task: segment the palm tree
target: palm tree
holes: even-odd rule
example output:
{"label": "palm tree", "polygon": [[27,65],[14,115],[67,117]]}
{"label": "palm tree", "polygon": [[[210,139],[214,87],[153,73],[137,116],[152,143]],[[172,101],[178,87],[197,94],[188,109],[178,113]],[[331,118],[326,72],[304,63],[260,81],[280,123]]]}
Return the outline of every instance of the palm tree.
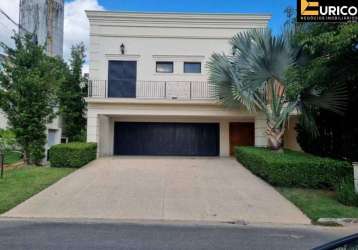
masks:
{"label": "palm tree", "polygon": [[281,34],[276,36],[268,29],[255,29],[237,34],[231,41],[233,53],[230,56],[223,54],[214,53],[208,63],[208,66],[210,71],[209,80],[213,86],[214,92],[217,99],[225,105],[229,107],[234,107],[239,105],[243,105],[251,112],[261,112],[266,116],[267,124],[268,145],[270,149],[282,151],[283,143],[283,137],[289,117],[293,112],[297,112],[302,115],[302,120],[306,126],[310,128],[313,133],[315,130],[314,122],[309,112],[316,108],[322,108],[339,113],[343,111],[345,104],[345,91],[343,87],[332,84],[332,87],[323,89],[317,86],[302,87],[294,94],[288,95],[288,90],[292,84],[286,79],[286,73],[289,68],[298,66],[304,61],[302,48],[293,42],[293,31],[286,31]]}

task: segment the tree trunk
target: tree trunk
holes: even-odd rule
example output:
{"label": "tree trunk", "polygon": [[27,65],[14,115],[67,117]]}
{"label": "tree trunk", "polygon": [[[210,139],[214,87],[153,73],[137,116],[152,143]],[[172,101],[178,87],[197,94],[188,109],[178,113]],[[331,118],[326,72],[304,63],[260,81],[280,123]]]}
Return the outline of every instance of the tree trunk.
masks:
{"label": "tree trunk", "polygon": [[24,161],[26,166],[30,165],[31,161],[30,163],[30,159],[28,151],[25,149],[23,155]]}
{"label": "tree trunk", "polygon": [[283,128],[273,128],[268,125],[267,131],[268,139],[268,147],[272,150],[276,151],[277,152],[283,152],[283,137],[285,129]]}

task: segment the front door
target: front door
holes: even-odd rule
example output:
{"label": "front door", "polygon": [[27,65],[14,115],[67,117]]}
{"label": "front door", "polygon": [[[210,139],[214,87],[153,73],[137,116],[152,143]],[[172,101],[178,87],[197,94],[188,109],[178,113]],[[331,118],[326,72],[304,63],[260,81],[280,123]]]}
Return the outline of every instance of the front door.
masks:
{"label": "front door", "polygon": [[243,123],[237,122],[239,123],[230,123],[230,155],[234,155],[234,151],[236,146],[254,146],[254,123]]}
{"label": "front door", "polygon": [[108,97],[127,98],[136,98],[136,89],[137,67],[137,61],[108,61]]}

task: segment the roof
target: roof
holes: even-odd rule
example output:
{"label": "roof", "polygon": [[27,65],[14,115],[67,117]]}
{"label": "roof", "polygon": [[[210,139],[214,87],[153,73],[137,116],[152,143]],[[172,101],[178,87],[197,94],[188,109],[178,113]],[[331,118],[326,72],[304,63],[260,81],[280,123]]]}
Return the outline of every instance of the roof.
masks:
{"label": "roof", "polygon": [[190,26],[195,25],[199,25],[219,27],[230,25],[234,26],[238,25],[242,25],[246,23],[255,24],[253,23],[266,24],[271,18],[271,14],[260,14],[232,13],[193,13],[171,12],[133,12],[111,11],[97,11],[87,10],[86,12],[87,16],[91,23],[109,23],[114,24],[118,23],[130,26],[145,24],[149,24],[155,26],[159,26],[163,25],[168,26],[186,25]]}

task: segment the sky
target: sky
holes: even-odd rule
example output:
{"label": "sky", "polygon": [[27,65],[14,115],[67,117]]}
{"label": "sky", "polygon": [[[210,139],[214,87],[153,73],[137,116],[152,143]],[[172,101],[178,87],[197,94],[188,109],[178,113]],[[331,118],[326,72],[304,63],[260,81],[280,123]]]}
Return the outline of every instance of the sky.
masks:
{"label": "sky", "polygon": [[[162,12],[189,12],[212,13],[256,13],[271,14],[272,18],[269,25],[275,33],[279,33],[286,19],[284,11],[288,6],[296,8],[296,0],[223,0],[219,1],[215,0],[65,0],[64,42],[64,58],[68,61],[71,46],[83,41],[88,48],[89,42],[89,25],[84,10],[99,10],[122,11]],[[0,14],[0,41],[4,42],[9,45],[12,45],[11,37],[13,29],[17,27]],[[18,16],[19,0],[0,0],[0,8],[6,12],[10,17],[16,21],[18,20]],[[84,71],[87,71],[89,65],[85,65]]]}

